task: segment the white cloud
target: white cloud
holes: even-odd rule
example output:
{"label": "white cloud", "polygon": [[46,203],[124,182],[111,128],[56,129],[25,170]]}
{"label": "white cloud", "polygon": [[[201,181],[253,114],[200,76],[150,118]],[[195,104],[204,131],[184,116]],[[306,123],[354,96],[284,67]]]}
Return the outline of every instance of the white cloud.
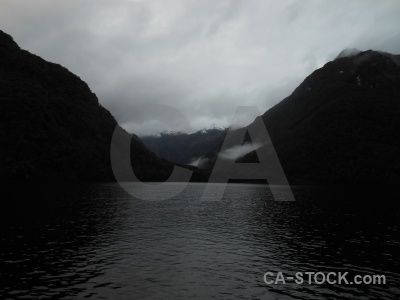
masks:
{"label": "white cloud", "polygon": [[231,148],[225,150],[220,153],[219,156],[224,159],[231,160],[235,160],[255,150],[256,150],[262,146],[262,144],[256,144],[258,143],[253,144],[247,143],[246,144],[240,145],[235,146]]}
{"label": "white cloud", "polygon": [[202,168],[202,166],[204,166],[209,160],[208,158],[204,158],[202,155],[201,157],[192,159],[192,160],[188,165],[194,166],[197,167]]}
{"label": "white cloud", "polygon": [[400,0],[373,1],[315,0],[304,1],[286,0],[282,1],[198,0],[144,1],[68,0],[1,0],[0,5],[0,28],[13,36],[20,46],[48,60],[62,64],[86,81],[99,98],[101,103],[113,113],[119,122],[133,125],[130,129],[138,133],[150,130],[149,124],[157,120],[125,120],[127,115],[134,115],[139,105],[158,103],[171,106],[181,111],[190,121],[194,131],[214,123],[227,127],[238,105],[256,105],[261,111],[265,111],[289,94],[310,73],[338,55],[343,48],[373,49],[400,53]]}

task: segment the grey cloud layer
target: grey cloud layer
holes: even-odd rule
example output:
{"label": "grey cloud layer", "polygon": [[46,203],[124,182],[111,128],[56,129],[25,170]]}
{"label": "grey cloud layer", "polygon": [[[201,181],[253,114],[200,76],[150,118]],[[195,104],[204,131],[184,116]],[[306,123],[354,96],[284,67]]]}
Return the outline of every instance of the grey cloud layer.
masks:
{"label": "grey cloud layer", "polygon": [[85,80],[100,99],[101,103],[113,113],[121,124],[130,131],[140,134],[151,133],[165,129],[178,130],[182,128],[168,128],[161,122],[150,119],[149,107],[142,104],[164,104],[179,109],[189,120],[194,130],[216,123],[223,126],[228,125],[238,105],[256,105],[263,112],[289,94],[311,72],[336,56],[343,48],[355,47],[361,50],[373,49],[400,53],[400,0],[331,1],[327,0],[292,1],[188,0],[151,1],[61,0],[1,0],[0,5],[0,28],[13,36],[20,46],[51,61],[62,64]]}

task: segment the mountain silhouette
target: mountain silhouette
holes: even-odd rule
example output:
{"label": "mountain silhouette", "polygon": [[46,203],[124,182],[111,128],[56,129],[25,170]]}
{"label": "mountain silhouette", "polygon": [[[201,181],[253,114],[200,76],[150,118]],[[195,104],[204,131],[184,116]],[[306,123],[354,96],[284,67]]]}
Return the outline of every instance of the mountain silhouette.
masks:
{"label": "mountain silhouette", "polygon": [[[400,56],[374,51],[357,52],[353,49],[346,53],[342,53],[333,61],[329,62],[309,76],[295,89],[293,93],[261,116],[265,124],[290,184],[362,184],[366,183],[391,184],[400,183]],[[252,152],[239,159],[238,162],[257,162],[257,153]],[[234,133],[242,135],[250,127],[245,127]],[[266,151],[266,145],[259,151]]]}
{"label": "mountain silhouette", "polygon": [[[0,156],[0,178],[4,180],[99,181],[115,180],[110,163],[110,147],[112,134],[117,127],[121,139],[131,139],[131,150],[130,155],[134,172],[141,181],[163,181],[168,178],[173,168],[172,164],[160,159],[146,148],[138,137],[130,135],[118,125],[113,116],[99,102],[96,96],[82,80],[60,65],[48,62],[39,57],[21,49],[8,34],[0,30],[0,137],[1,141]],[[119,166],[129,168],[129,162],[122,161]]]}

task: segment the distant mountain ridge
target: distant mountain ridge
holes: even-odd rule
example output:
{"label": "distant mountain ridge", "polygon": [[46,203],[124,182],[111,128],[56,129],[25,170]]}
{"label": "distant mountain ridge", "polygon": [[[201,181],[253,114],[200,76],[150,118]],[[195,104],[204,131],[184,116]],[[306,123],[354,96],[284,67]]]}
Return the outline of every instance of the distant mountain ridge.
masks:
{"label": "distant mountain ridge", "polygon": [[164,132],[154,135],[141,137],[141,139],[147,147],[161,158],[165,159],[172,162],[182,164],[190,164],[204,156],[210,151],[211,151],[220,144],[221,144],[225,137],[226,133],[226,129],[214,126],[212,127],[203,129],[191,134],[176,132]]}
{"label": "distant mountain ridge", "polygon": [[[82,80],[62,66],[48,62],[20,48],[7,33],[0,31],[0,138],[1,142],[0,155],[0,179],[22,181],[110,181],[115,180],[111,166],[110,157],[111,138],[115,129],[119,129],[121,138],[131,140],[131,159],[134,172],[142,181],[163,181],[168,178],[173,168],[172,164],[160,159],[146,148],[137,136],[132,137],[119,126],[110,112],[100,105],[96,96]],[[129,162],[121,161],[121,168],[130,168]]]}

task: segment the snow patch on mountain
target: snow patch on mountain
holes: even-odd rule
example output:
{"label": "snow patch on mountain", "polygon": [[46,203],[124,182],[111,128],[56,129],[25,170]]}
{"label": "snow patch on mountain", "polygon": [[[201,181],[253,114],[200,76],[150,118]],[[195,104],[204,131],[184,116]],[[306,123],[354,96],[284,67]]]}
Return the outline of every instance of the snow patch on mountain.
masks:
{"label": "snow patch on mountain", "polygon": [[214,130],[223,131],[227,128],[220,126],[219,126],[214,123],[212,125],[204,128],[198,131],[199,132],[203,133],[207,133],[209,131]]}

